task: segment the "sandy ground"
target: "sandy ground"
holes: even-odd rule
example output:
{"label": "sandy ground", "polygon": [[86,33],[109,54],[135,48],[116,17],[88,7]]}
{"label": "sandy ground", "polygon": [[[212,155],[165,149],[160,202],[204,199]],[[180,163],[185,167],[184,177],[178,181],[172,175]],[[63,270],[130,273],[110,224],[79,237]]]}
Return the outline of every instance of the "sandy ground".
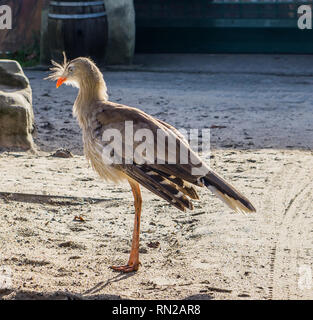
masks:
{"label": "sandy ground", "polygon": [[[234,214],[207,190],[199,189],[201,201],[195,202],[195,210],[185,214],[170,206],[147,191],[143,191],[144,198],[141,240],[141,268],[138,273],[121,275],[109,269],[109,265],[126,263],[130,247],[133,219],[132,195],[127,185],[116,186],[101,181],[91,169],[82,155],[81,138],[77,124],[71,115],[71,107],[76,95],[76,89],[66,87],[56,90],[54,84],[42,80],[47,74],[42,71],[26,71],[33,89],[35,114],[38,131],[36,142],[40,150],[37,155],[17,152],[0,152],[0,174],[2,178],[0,190],[0,268],[12,271],[12,289],[0,291],[1,299],[216,299],[313,299],[313,289],[299,289],[299,267],[311,266],[313,257],[312,166],[313,133],[312,124],[312,91],[313,79],[306,75],[261,73],[191,72],[187,70],[181,72],[149,70],[133,71],[104,71],[111,100],[138,107],[180,128],[211,128],[211,154],[203,153],[203,158],[218,172],[223,175],[247,195],[258,209],[258,213],[247,216]],[[62,146],[74,154],[73,158],[65,159],[51,157],[51,153]],[[84,221],[75,221],[75,216],[83,217]]]}

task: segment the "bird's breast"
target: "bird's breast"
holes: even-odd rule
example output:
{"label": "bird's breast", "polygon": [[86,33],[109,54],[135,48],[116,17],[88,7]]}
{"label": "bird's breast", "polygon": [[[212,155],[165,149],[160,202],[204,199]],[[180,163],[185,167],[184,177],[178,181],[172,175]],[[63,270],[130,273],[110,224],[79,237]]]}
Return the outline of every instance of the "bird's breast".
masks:
{"label": "bird's breast", "polygon": [[99,174],[100,177],[112,182],[117,183],[124,181],[127,177],[122,171],[118,169],[113,165],[108,163],[107,159],[104,158],[106,154],[103,149],[103,146],[100,140],[93,136],[91,132],[87,131],[83,131],[84,151],[86,157],[95,171]]}

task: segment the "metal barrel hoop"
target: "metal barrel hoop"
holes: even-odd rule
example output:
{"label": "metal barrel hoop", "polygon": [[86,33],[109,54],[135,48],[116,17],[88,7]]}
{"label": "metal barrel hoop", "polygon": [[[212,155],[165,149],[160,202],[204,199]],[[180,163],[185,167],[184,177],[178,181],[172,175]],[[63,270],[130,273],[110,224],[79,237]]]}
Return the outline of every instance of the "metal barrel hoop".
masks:
{"label": "metal barrel hoop", "polygon": [[[79,14],[65,14],[49,13],[48,16],[49,18],[54,19],[66,20],[69,19],[90,19],[103,17],[107,15],[106,11],[102,11],[104,12],[91,13]],[[102,1],[97,1],[77,2],[55,1],[50,1],[50,5],[53,7],[86,7],[103,5],[104,7],[104,2]]]}

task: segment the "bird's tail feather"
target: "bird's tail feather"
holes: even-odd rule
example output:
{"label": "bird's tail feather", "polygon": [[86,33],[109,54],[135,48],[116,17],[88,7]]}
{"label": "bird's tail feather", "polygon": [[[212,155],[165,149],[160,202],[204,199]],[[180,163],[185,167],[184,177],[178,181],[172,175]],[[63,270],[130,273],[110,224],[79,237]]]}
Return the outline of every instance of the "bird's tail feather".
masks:
{"label": "bird's tail feather", "polygon": [[237,212],[249,213],[256,212],[256,210],[250,201],[232,186],[226,182],[223,178],[212,172],[211,172],[200,179],[200,182],[213,192],[217,196],[233,210]]}

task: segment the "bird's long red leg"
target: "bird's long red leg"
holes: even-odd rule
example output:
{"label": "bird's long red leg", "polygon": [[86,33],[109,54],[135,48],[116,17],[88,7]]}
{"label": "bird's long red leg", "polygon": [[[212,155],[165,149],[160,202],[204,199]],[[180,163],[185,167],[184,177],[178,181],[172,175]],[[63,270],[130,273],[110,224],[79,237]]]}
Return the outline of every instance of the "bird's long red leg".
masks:
{"label": "bird's long red leg", "polygon": [[129,181],[133,194],[134,198],[135,213],[134,226],[132,244],[129,260],[127,265],[123,266],[112,266],[111,268],[116,271],[125,272],[129,272],[138,271],[140,263],[139,258],[139,247],[140,227],[140,223],[142,204],[142,200],[140,188],[139,184],[130,180]]}

